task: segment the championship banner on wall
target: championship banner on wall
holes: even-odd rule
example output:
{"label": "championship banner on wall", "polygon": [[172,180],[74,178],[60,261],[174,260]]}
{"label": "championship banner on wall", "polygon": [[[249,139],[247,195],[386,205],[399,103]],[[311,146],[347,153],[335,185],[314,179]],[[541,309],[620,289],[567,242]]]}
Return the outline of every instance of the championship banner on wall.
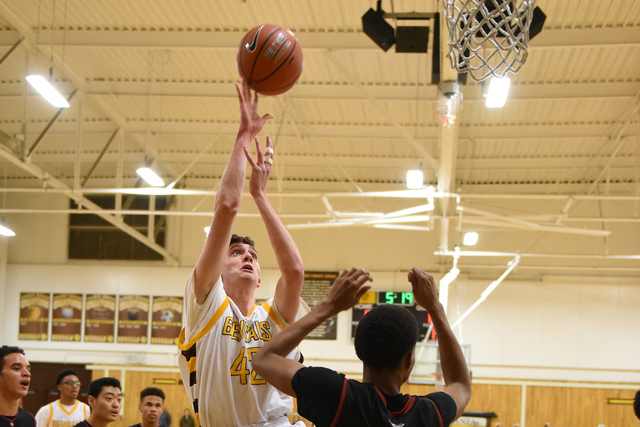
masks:
{"label": "championship banner on wall", "polygon": [[48,338],[49,312],[50,302],[50,294],[46,293],[20,293],[20,307],[19,340],[27,340],[46,341]]}
{"label": "championship banner on wall", "polygon": [[[305,272],[301,296],[311,309],[318,304],[326,297],[333,282],[339,275],[337,272]],[[306,336],[305,339],[337,340],[337,315],[328,319]]]}
{"label": "championship banner on wall", "polygon": [[51,341],[66,341],[79,342],[81,337],[83,298],[82,294],[54,294],[52,300],[52,326]]}
{"label": "championship banner on wall", "polygon": [[149,296],[131,295],[119,296],[118,310],[119,314],[118,323],[118,334],[117,343],[148,343],[149,300]]}
{"label": "championship banner on wall", "polygon": [[101,295],[95,294],[86,296],[85,307],[85,323],[84,342],[106,342],[110,343],[114,342],[115,330],[116,295]]}
{"label": "championship banner on wall", "polygon": [[170,297],[154,296],[152,302],[152,317],[151,344],[165,344],[176,345],[182,327],[183,297]]}

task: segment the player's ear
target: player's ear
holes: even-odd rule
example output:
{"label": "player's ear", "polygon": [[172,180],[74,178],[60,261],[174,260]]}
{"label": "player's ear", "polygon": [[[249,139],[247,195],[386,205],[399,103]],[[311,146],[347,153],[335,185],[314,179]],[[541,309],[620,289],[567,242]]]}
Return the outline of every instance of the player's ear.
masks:
{"label": "player's ear", "polygon": [[261,277],[260,279],[259,277],[258,282],[257,288],[259,288],[261,284]]}
{"label": "player's ear", "polygon": [[97,399],[93,396],[89,395],[87,397],[87,402],[89,406],[93,409],[95,405],[95,399]]}

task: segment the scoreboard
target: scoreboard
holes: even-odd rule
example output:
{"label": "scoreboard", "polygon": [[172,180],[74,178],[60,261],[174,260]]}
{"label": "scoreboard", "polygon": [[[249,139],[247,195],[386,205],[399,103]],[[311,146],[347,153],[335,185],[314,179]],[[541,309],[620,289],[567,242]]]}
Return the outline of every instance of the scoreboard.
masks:
{"label": "scoreboard", "polygon": [[413,314],[418,323],[419,332],[418,341],[423,341],[427,335],[429,335],[427,341],[433,341],[436,337],[436,331],[431,327],[432,321],[428,312],[423,308],[415,304],[412,292],[395,292],[391,291],[383,292],[377,292],[369,291],[362,296],[358,304],[353,307],[352,312],[351,337],[353,340],[358,322],[372,309],[377,305],[391,304],[403,306]]}

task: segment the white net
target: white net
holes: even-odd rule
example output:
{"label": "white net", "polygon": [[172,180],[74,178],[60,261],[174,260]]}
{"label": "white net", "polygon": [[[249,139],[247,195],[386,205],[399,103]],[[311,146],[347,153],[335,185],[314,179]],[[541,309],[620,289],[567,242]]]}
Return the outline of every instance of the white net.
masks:
{"label": "white net", "polygon": [[449,56],[453,67],[461,73],[466,72],[476,81],[481,81],[491,76],[503,77],[509,72],[516,73],[526,61],[529,47],[529,29],[532,19],[536,0],[446,0],[444,4],[449,37]]}

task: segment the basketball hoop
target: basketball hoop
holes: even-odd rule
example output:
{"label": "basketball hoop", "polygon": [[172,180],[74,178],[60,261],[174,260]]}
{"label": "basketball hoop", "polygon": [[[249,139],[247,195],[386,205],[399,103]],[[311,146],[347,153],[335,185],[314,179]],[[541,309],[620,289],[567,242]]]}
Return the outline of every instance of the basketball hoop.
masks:
{"label": "basketball hoop", "polygon": [[452,66],[460,73],[468,72],[475,81],[481,81],[491,76],[504,77],[508,72],[517,73],[527,59],[529,44],[529,30],[533,16],[535,0],[446,0],[444,5],[449,37],[449,55]]}

